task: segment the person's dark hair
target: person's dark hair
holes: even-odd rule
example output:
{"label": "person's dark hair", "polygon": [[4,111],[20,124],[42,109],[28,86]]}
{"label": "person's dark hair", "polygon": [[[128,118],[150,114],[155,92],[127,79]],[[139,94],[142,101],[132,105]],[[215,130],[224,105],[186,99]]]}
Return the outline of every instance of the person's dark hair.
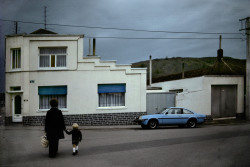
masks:
{"label": "person's dark hair", "polygon": [[56,99],[51,99],[50,102],[51,107],[58,107],[58,100]]}

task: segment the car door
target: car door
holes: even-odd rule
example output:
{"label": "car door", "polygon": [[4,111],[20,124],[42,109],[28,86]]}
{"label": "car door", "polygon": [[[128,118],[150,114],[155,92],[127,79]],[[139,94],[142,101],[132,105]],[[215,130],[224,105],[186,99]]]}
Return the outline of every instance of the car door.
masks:
{"label": "car door", "polygon": [[179,109],[178,111],[178,109],[169,109],[168,112],[167,112],[163,115],[162,122],[163,125],[169,125],[180,124],[181,122],[181,114],[178,114]]}
{"label": "car door", "polygon": [[175,117],[174,122],[175,120],[174,124],[183,124],[185,120],[183,118],[183,109],[181,108],[176,108],[175,111]]}
{"label": "car door", "polygon": [[186,109],[183,109],[182,118],[183,125],[184,124],[186,124],[189,118],[194,116],[194,113]]}

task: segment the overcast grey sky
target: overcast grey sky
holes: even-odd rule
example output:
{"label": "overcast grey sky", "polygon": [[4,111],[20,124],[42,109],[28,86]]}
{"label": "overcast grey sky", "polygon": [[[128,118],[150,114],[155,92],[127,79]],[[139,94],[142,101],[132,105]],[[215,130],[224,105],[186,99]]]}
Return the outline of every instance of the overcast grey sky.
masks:
{"label": "overcast grey sky", "polygon": [[[97,37],[96,53],[103,60],[117,60],[117,64],[129,64],[140,61],[148,60],[150,54],[154,58],[176,57],[215,57],[219,46],[219,40],[215,39],[125,39],[99,38],[100,37],[115,37],[138,38],[219,38],[219,34],[176,33],[156,32],[125,31],[110,29],[87,28],[81,27],[53,26],[49,24],[75,25],[97,27],[129,29],[159,31],[186,32],[202,32],[223,33],[221,38],[245,38],[245,36],[240,34],[224,34],[227,33],[239,33],[240,25],[239,19],[245,18],[250,16],[250,0],[154,0],[0,0],[0,19],[39,23],[44,23],[44,6],[47,6],[47,28],[52,31],[62,34],[83,34],[87,37]],[[239,39],[222,39],[222,47],[224,50],[224,56],[246,59],[246,41]],[[0,20],[0,92],[4,92],[4,67],[4,36],[7,34],[13,34],[15,29],[13,22]],[[40,28],[44,28],[43,24],[36,24],[18,23],[18,33],[30,33]],[[84,55],[88,55],[88,38],[84,39]]]}

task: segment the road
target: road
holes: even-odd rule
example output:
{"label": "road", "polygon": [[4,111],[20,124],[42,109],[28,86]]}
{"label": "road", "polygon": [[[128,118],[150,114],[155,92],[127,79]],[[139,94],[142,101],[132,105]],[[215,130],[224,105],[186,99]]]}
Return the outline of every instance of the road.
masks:
{"label": "road", "polygon": [[159,167],[163,166],[165,167],[200,166],[204,167],[208,166],[219,167],[238,166],[240,167],[249,166],[250,162],[250,124],[243,124],[239,125],[213,126],[214,125],[201,126],[195,129],[172,127],[166,127],[154,130],[144,130],[137,126],[131,126],[120,128],[113,127],[95,128],[91,128],[81,127],[84,139],[79,146],[79,154],[72,157],[71,136],[65,135],[66,138],[60,141],[58,156],[54,159],[48,158],[48,149],[42,148],[40,144],[40,137],[43,133],[43,127],[3,126],[0,129],[0,167],[15,166],[54,166],[75,166],[94,167],[98,166],[107,167],[136,167],[140,166]]}

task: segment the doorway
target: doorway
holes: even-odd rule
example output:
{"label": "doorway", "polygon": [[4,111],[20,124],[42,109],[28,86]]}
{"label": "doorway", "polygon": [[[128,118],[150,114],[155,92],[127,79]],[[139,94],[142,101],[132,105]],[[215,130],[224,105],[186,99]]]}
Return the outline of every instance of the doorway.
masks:
{"label": "doorway", "polygon": [[12,98],[12,121],[15,122],[22,122],[22,96],[19,94],[15,94],[17,95],[13,95]]}
{"label": "doorway", "polygon": [[236,116],[237,106],[237,85],[212,85],[211,88],[211,105],[212,112],[211,110],[212,116],[212,117],[217,118],[229,117],[233,117]]}

